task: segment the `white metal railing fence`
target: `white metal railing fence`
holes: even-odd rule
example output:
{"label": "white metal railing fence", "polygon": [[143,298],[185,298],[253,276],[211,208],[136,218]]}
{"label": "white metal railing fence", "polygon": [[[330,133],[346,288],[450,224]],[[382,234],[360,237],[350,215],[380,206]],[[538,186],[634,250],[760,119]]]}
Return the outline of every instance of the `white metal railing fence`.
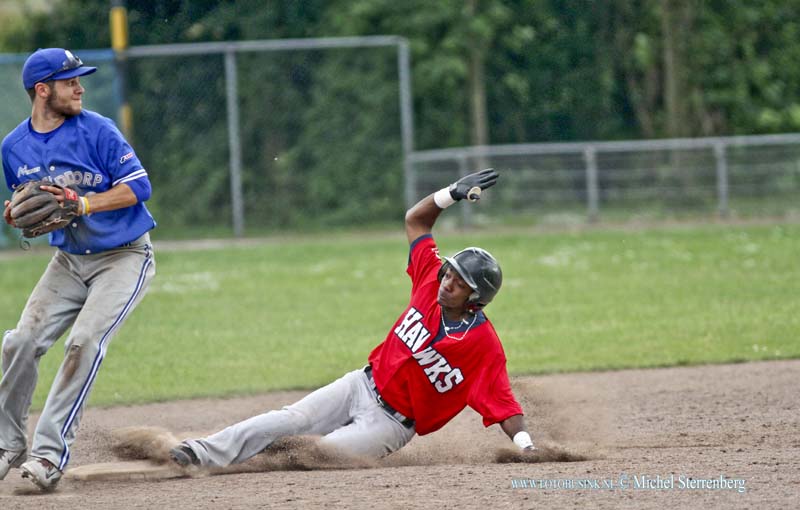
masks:
{"label": "white metal railing fence", "polygon": [[[744,207],[780,200],[789,208],[800,198],[800,133],[775,135],[629,141],[529,144],[466,147],[414,152],[409,157],[417,185],[417,197],[441,183],[484,167],[493,166],[502,172],[510,185],[497,188],[489,213],[517,212],[545,207],[551,211],[583,209],[589,221],[597,221],[604,209],[623,209],[635,214],[638,208],[656,205],[664,210],[713,210],[723,218]],[[469,215],[472,208],[464,208],[464,214]]]}

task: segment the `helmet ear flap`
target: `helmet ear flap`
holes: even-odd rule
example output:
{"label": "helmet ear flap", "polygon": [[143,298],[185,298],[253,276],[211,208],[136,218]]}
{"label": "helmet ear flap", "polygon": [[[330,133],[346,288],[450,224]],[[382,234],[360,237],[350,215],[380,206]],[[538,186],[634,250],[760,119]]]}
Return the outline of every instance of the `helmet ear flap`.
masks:
{"label": "helmet ear flap", "polygon": [[471,314],[475,314],[483,308],[485,305],[479,302],[480,295],[477,291],[473,291],[469,297],[466,304],[466,311]]}
{"label": "helmet ear flap", "polygon": [[470,299],[467,304],[467,311],[472,314],[476,314],[478,311],[482,310],[485,305],[477,302],[478,301],[473,301]]}

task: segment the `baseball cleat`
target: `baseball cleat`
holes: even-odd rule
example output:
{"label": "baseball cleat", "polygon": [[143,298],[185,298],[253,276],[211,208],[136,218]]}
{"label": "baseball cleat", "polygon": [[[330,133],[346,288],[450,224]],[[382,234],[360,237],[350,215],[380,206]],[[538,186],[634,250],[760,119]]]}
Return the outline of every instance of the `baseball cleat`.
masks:
{"label": "baseball cleat", "polygon": [[20,466],[22,473],[22,478],[28,479],[43,491],[53,491],[61,478],[62,472],[55,467],[52,463],[45,459],[41,458],[33,458]]}
{"label": "baseball cleat", "polygon": [[199,466],[200,462],[193,450],[186,445],[182,444],[170,450],[169,454],[171,460],[179,466],[183,468],[191,466]]}
{"label": "baseball cleat", "polygon": [[3,480],[10,470],[12,468],[16,468],[26,461],[27,457],[25,450],[19,451],[12,451],[0,449],[0,480]]}

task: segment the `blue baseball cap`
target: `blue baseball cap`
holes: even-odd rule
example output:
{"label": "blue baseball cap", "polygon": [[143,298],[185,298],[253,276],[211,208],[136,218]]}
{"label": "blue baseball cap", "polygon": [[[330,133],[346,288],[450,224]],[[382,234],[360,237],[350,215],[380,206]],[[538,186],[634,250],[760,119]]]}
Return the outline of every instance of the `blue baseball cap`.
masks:
{"label": "blue baseball cap", "polygon": [[82,61],[68,50],[60,48],[49,48],[45,49],[39,49],[28,57],[24,64],[22,72],[22,79],[25,90],[30,89],[37,83],[52,80],[61,80],[90,74],[96,71],[96,67],[84,66]]}

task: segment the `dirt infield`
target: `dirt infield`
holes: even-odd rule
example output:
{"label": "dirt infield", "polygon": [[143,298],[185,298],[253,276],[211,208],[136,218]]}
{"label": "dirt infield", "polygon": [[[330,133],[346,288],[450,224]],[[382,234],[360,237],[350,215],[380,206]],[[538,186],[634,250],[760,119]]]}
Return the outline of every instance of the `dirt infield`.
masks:
{"label": "dirt infield", "polygon": [[[509,441],[496,426],[484,431],[478,417],[468,409],[436,435],[415,438],[406,448],[374,466],[330,469],[330,464],[312,462],[278,464],[264,454],[243,473],[134,481],[81,481],[65,478],[55,494],[33,494],[15,470],[0,485],[0,508],[77,509],[144,508],[537,508],[795,508],[800,497],[800,360],[515,378],[514,389],[527,411],[529,427],[538,443],[558,447],[567,454],[556,461],[516,463]],[[214,431],[232,422],[299,399],[305,392],[284,392],[244,398],[186,401],[86,411],[70,467],[119,460],[113,448],[117,441],[114,431],[129,427],[160,427],[180,437]]]}

